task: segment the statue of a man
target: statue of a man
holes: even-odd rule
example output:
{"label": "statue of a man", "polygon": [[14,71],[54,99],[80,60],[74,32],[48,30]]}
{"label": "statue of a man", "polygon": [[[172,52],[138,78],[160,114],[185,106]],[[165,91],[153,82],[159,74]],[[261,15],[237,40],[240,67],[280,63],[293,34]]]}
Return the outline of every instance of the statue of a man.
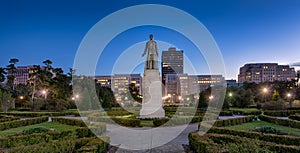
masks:
{"label": "statue of a man", "polygon": [[154,35],[150,34],[150,39],[146,44],[144,52],[142,55],[142,57],[147,53],[148,53],[145,65],[146,70],[147,69],[158,69],[158,51],[156,42],[153,40],[153,36]]}

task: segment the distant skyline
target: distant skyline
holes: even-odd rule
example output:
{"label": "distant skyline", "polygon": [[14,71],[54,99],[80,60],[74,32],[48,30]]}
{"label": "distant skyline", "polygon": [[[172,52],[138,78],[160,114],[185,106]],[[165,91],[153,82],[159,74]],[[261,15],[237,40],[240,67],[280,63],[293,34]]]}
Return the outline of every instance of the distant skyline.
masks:
{"label": "distant skyline", "polygon": [[[53,67],[62,67],[66,73],[73,65],[73,61],[81,41],[90,28],[104,17],[116,11],[133,5],[148,4],[160,4],[172,6],[187,12],[199,20],[211,33],[219,47],[225,63],[226,73],[225,79],[237,79],[238,72],[240,67],[247,63],[277,63],[286,65],[294,63],[300,62],[300,19],[300,1],[296,0],[283,1],[281,0],[268,0],[262,1],[258,0],[200,1],[152,1],[148,0],[136,1],[98,1],[94,0],[88,1],[79,0],[74,2],[69,1],[49,0],[42,1],[36,0],[15,0],[2,2],[0,6],[0,67],[6,67],[10,58],[17,58],[21,61],[16,66],[39,64],[43,66],[42,62],[47,59],[53,60]],[[101,75],[110,74],[115,63],[119,56],[125,51],[135,51],[142,54],[144,42],[148,40],[149,33],[153,33],[155,41],[162,42],[159,46],[160,56],[162,50],[168,50],[168,47],[176,47],[180,50],[184,50],[185,57],[189,59],[199,74],[208,74],[209,72],[205,60],[201,55],[193,56],[199,50],[186,38],[177,32],[166,28],[154,26],[143,26],[133,28],[122,33],[116,37],[111,42],[104,50],[99,60],[96,74]],[[142,64],[133,71],[142,73]]]}

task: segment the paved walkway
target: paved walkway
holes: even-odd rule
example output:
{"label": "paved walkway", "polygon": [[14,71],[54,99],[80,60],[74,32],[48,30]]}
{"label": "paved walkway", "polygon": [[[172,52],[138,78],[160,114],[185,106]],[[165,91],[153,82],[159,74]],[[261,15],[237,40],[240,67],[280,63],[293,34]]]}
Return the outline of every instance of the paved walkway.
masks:
{"label": "paved walkway", "polygon": [[[117,134],[111,132],[110,129],[114,131],[116,130],[112,128],[118,128],[114,125],[107,125],[107,130],[108,128],[106,135],[110,137],[111,144],[112,146],[110,150],[107,152],[112,153],[162,153],[166,152],[171,153],[184,153],[185,151],[184,146],[188,145],[188,134],[193,131],[197,130],[198,126],[198,124],[190,124],[176,137],[170,141],[163,145],[159,146],[156,145],[161,141],[161,142],[168,139],[164,139],[172,132],[168,132],[166,131],[171,130],[175,131],[183,127],[184,126],[179,126],[162,129],[160,129],[164,132],[158,132],[152,131],[148,133],[146,132],[146,136],[150,136],[149,137],[145,139],[145,135],[142,134],[137,131],[135,131],[138,135],[142,137],[143,138],[137,141],[136,142],[136,138],[125,137],[121,137]],[[140,145],[144,146],[142,148],[146,146],[147,149],[137,150],[127,149],[130,148],[132,143],[135,143],[135,145]],[[141,128],[134,128],[135,130],[146,131],[148,131],[152,128],[143,127]],[[136,146],[132,146],[134,149],[139,148]],[[128,145],[122,146],[125,144],[119,144],[121,143],[125,143]],[[157,138],[161,138],[162,139],[157,139]]]}

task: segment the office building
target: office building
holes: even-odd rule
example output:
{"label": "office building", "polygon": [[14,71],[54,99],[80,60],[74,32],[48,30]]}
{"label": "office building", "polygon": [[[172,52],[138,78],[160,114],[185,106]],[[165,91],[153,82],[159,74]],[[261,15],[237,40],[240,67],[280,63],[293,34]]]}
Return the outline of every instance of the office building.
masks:
{"label": "office building", "polygon": [[252,64],[247,64],[240,68],[239,74],[238,77],[238,81],[239,83],[248,82],[253,82],[257,83],[266,82],[272,82],[276,80],[281,81],[290,81],[296,77],[295,69],[294,68],[290,68],[289,65],[279,65],[276,63],[250,63]]}
{"label": "office building", "polygon": [[140,96],[142,93],[142,78],[140,74],[117,74],[113,76],[112,77],[111,84],[111,88],[114,93],[115,97],[118,102],[126,100],[128,100],[130,95],[129,90],[130,84],[133,84],[139,91]]}
{"label": "office building", "polygon": [[166,75],[169,74],[182,74],[183,72],[183,51],[181,50],[176,50],[176,48],[172,47],[167,50],[169,51],[162,51],[161,61],[162,73],[162,82],[165,86],[166,80]]}

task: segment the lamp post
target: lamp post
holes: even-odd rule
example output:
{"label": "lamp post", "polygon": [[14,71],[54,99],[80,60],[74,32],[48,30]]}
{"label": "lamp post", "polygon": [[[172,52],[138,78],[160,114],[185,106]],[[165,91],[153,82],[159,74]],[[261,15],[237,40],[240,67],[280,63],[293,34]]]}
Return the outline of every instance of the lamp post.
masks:
{"label": "lamp post", "polygon": [[265,103],[266,101],[266,93],[267,95],[268,89],[267,88],[263,88],[264,98]]}
{"label": "lamp post", "polygon": [[47,92],[44,88],[44,90],[42,90],[42,95],[43,93],[45,100],[47,97]]}
{"label": "lamp post", "polygon": [[24,96],[19,96],[20,101],[20,105],[22,108],[22,102],[24,98]]}
{"label": "lamp post", "polygon": [[292,107],[292,103],[291,98],[292,97],[291,93],[288,93],[287,96],[290,107]]}

